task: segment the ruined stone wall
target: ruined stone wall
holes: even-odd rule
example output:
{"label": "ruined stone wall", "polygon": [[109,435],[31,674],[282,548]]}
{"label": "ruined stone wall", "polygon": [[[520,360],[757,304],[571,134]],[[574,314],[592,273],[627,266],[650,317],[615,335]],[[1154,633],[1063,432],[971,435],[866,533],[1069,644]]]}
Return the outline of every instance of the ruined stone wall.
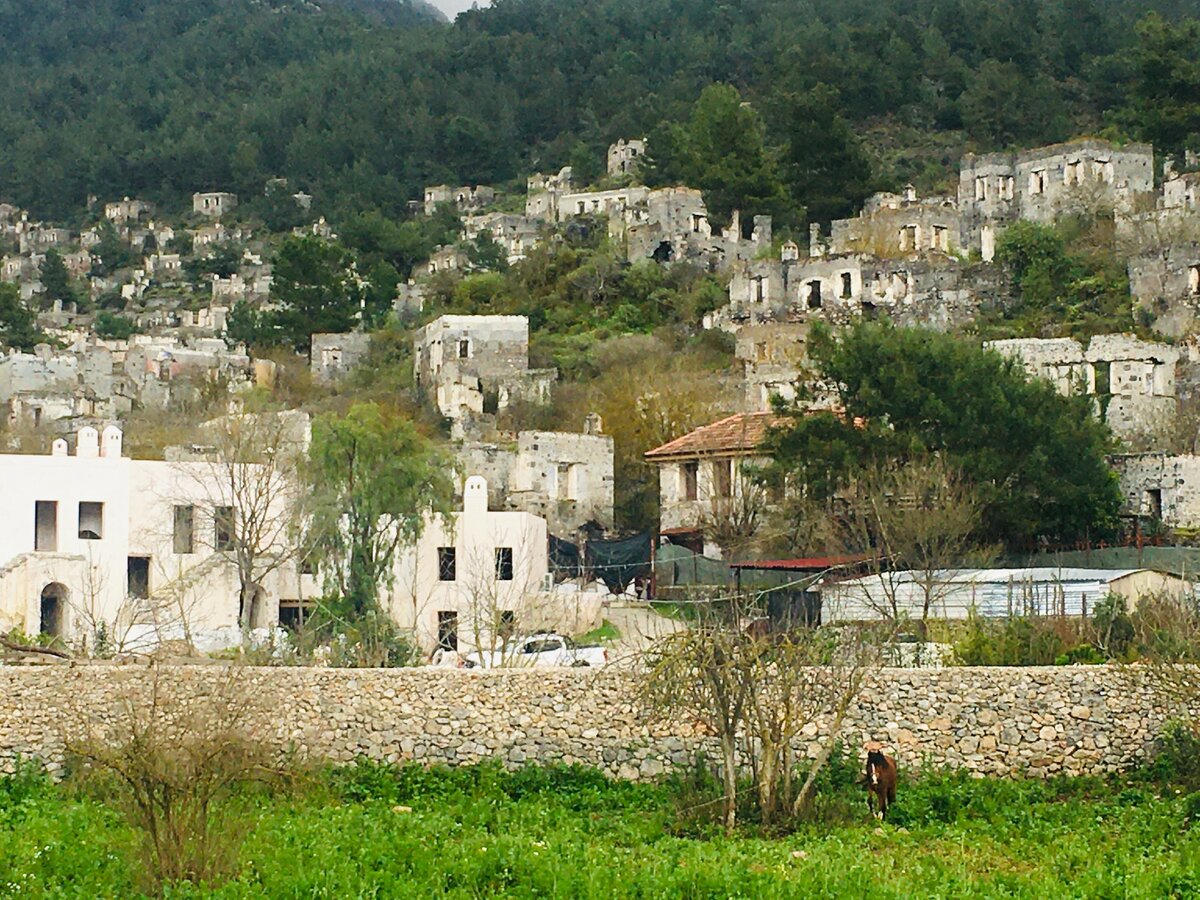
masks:
{"label": "ruined stone wall", "polygon": [[1174,455],[1162,453],[1141,453],[1137,454],[1123,454],[1110,457],[1110,463],[1118,474],[1123,503],[1122,513],[1156,519],[1173,528],[1200,528],[1200,457],[1191,455]]}
{"label": "ruined stone wall", "polygon": [[1186,241],[1173,244],[1129,260],[1127,268],[1135,306],[1151,317],[1155,331],[1174,337],[1181,337],[1194,331],[1197,318],[1200,313],[1200,243]]}
{"label": "ruined stone wall", "polygon": [[[468,763],[494,757],[514,765],[530,762],[582,762],[624,778],[654,777],[672,765],[685,765],[700,748],[717,757],[710,739],[689,723],[651,724],[636,698],[636,677],[622,670],[520,670],[481,672],[429,669],[373,670],[203,667],[160,667],[159,693],[194,696],[202,692],[253,698],[252,731],[266,743],[308,757],[348,762],[361,755],[381,760]],[[1145,672],[1113,667],[1061,667],[1053,668],[950,668],[935,670],[888,669],[864,686],[863,702],[851,707],[844,739],[851,748],[871,737],[885,742],[906,769],[923,764],[962,766],[980,774],[1017,775],[1083,774],[1110,771],[1144,759],[1168,714],[1156,704]],[[11,768],[18,753],[61,764],[65,742],[90,729],[120,727],[125,700],[145,698],[154,681],[153,670],[142,665],[0,667],[0,767]],[[822,729],[816,725],[805,730],[801,752],[815,753]]]}

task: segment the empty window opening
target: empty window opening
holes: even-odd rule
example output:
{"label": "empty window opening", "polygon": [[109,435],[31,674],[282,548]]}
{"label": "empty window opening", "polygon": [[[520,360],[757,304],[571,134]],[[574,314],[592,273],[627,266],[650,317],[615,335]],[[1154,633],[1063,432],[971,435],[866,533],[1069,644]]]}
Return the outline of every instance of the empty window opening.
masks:
{"label": "empty window opening", "polygon": [[985,177],[978,176],[974,179],[975,191],[975,201],[983,201],[987,199],[987,181]]}
{"label": "empty window opening", "polygon": [[57,550],[57,501],[35,501],[35,534],[34,547],[35,551],[53,552]]}
{"label": "empty window opening", "polygon": [[438,557],[438,577],[439,581],[447,581],[451,582],[456,580],[456,548],[452,547],[439,547],[437,551]]}
{"label": "empty window opening", "polygon": [[713,493],[716,498],[727,498],[732,496],[732,474],[733,460],[717,460],[712,463]]}
{"label": "empty window opening", "polygon": [[1189,267],[1189,289],[1191,294],[1196,295],[1200,295],[1200,263]]}
{"label": "empty window opening", "polygon": [[150,558],[145,556],[128,556],[127,561],[127,596],[136,599],[149,599],[149,578]]}
{"label": "empty window opening", "polygon": [[173,552],[177,554],[190,554],[194,552],[194,533],[195,507],[191,505],[175,505],[173,509]]}
{"label": "empty window opening", "polygon": [[674,254],[673,245],[668,241],[661,241],[652,253],[652,258],[655,262],[664,263],[672,261]]}
{"label": "empty window opening", "polygon": [[701,232],[705,217],[699,214],[692,214],[692,232],[697,233]]}
{"label": "empty window opening", "polygon": [[514,577],[514,570],[513,549],[510,547],[501,547],[495,549],[495,561],[496,579],[499,581],[512,581]]}
{"label": "empty window opening", "polygon": [[900,232],[900,249],[903,251],[914,251],[918,249],[919,231],[917,225],[913,224],[902,228]]}
{"label": "empty window opening", "polygon": [[103,502],[80,501],[78,508],[78,537],[82,540],[101,540],[103,535]]}
{"label": "empty window opening", "polygon": [[878,307],[873,303],[868,301],[864,301],[861,306],[861,309],[863,317],[869,320],[877,318],[878,314]]}
{"label": "empty window opening", "polygon": [[32,406],[33,422],[35,427],[40,426],[42,418],[42,407]]}
{"label": "empty window opening", "polygon": [[1081,180],[1080,176],[1081,170],[1081,162],[1077,160],[1068,162],[1065,167],[1064,174],[1064,182],[1068,185],[1078,185]]}
{"label": "empty window opening", "polygon": [[452,651],[458,651],[458,615],[457,611],[439,610],[437,614],[437,646],[443,650]]}
{"label": "empty window opening", "polygon": [[841,292],[841,299],[850,299],[852,295],[853,282],[851,273],[847,272],[840,274]]}
{"label": "empty window opening", "polygon": [[301,630],[309,616],[314,605],[312,601],[293,599],[280,599],[278,606],[278,622],[279,626],[289,631],[294,632]]}
{"label": "empty window opening", "polygon": [[820,309],[822,306],[822,287],[821,282],[818,278],[807,283],[807,307],[810,309]]}
{"label": "empty window opening", "polygon": [[1161,489],[1152,489],[1146,491],[1146,499],[1145,506],[1148,516],[1155,521],[1161,521],[1163,512],[1163,498]]}
{"label": "empty window opening", "polygon": [[41,592],[40,599],[40,612],[39,633],[54,637],[62,637],[64,633],[64,620],[66,604],[67,590],[65,586],[56,582],[45,586]]}
{"label": "empty window opening", "polygon": [[496,387],[484,388],[482,392],[482,412],[486,414],[494,414],[499,411],[500,403],[500,390],[497,385]]}
{"label": "empty window opening", "polygon": [[698,499],[698,462],[689,462],[682,465],[681,470],[683,500],[694,501]]}
{"label": "empty window opening", "polygon": [[765,280],[763,276],[756,276],[754,279],[754,301],[760,303],[764,301],[765,297],[765,288],[764,284]]}
{"label": "empty window opening", "polygon": [[577,204],[577,214],[582,215],[586,212],[586,205],[584,201],[579,201]]}
{"label": "empty window opening", "polygon": [[471,355],[471,343],[469,339],[460,339],[457,343],[457,355],[459,359],[468,359]]}
{"label": "empty window opening", "polygon": [[935,225],[933,228],[933,248],[947,253],[949,249],[948,242],[948,228],[945,226],[939,226]]}
{"label": "empty window opening", "polygon": [[218,551],[234,550],[235,538],[236,514],[234,507],[230,506],[216,506],[214,510],[214,549]]}
{"label": "empty window opening", "polygon": [[1029,192],[1032,194],[1042,194],[1045,189],[1045,174],[1044,170],[1038,170],[1030,173],[1029,186]]}

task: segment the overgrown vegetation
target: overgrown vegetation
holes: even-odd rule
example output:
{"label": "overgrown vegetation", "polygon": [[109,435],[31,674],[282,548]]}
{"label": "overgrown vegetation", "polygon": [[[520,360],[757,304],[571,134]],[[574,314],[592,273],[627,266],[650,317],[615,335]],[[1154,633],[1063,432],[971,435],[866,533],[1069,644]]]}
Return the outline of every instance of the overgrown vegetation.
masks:
{"label": "overgrown vegetation", "polygon": [[[1107,780],[998,781],[942,772],[902,773],[899,800],[882,830],[867,816],[856,758],[838,754],[825,769],[820,816],[788,835],[765,839],[753,821],[728,838],[714,825],[713,782],[705,767],[683,771],[657,784],[613,783],[593,770],[555,766],[507,772],[491,764],[450,769],[361,763],[315,775],[292,787],[231,798],[239,809],[253,812],[253,826],[239,852],[231,881],[200,886],[178,881],[166,888],[172,897],[351,896],[748,896],[772,898],[803,896],[1089,896],[1158,897],[1191,895],[1200,887],[1195,866],[1200,834],[1189,825],[1197,802],[1168,765]],[[58,786],[29,765],[0,782],[0,891],[21,896],[141,896],[139,839],[105,788],[82,780]]]}

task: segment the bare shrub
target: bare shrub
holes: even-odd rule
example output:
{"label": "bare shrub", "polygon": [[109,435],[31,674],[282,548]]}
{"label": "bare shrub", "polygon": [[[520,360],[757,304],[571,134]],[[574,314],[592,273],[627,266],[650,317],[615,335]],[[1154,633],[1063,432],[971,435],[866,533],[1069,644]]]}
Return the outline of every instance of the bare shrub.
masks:
{"label": "bare shrub", "polygon": [[68,752],[82,764],[79,774],[85,783],[110,784],[129,821],[141,834],[147,888],[161,893],[168,884],[181,881],[212,885],[236,874],[239,850],[250,824],[236,811],[235,796],[250,785],[277,778],[281,771],[249,729],[254,704],[236,672],[222,673],[216,680],[193,683],[162,679],[154,666],[147,689],[127,691],[113,717],[91,723],[84,735],[68,742]]}
{"label": "bare shrub", "polygon": [[[721,761],[723,824],[727,832],[736,828],[739,778],[749,774],[755,785],[758,810],[762,823],[768,827],[811,811],[818,778],[842,731],[847,708],[859,694],[866,674],[880,664],[880,643],[866,630],[798,626],[775,634],[742,628],[745,620],[762,611],[740,598],[701,617],[691,628],[660,638],[643,676],[642,699],[654,717],[666,720],[690,719],[719,742]],[[810,762],[803,783],[796,789],[796,744],[809,725],[819,725],[823,740]]]}

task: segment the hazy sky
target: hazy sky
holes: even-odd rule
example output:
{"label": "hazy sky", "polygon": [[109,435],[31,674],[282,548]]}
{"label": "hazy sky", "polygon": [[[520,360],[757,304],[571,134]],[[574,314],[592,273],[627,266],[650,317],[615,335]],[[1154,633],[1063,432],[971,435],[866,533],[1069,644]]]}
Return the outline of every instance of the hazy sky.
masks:
{"label": "hazy sky", "polygon": [[452,19],[460,12],[470,8],[472,4],[477,2],[480,7],[489,5],[490,0],[430,0],[430,2],[444,12],[448,17]]}

